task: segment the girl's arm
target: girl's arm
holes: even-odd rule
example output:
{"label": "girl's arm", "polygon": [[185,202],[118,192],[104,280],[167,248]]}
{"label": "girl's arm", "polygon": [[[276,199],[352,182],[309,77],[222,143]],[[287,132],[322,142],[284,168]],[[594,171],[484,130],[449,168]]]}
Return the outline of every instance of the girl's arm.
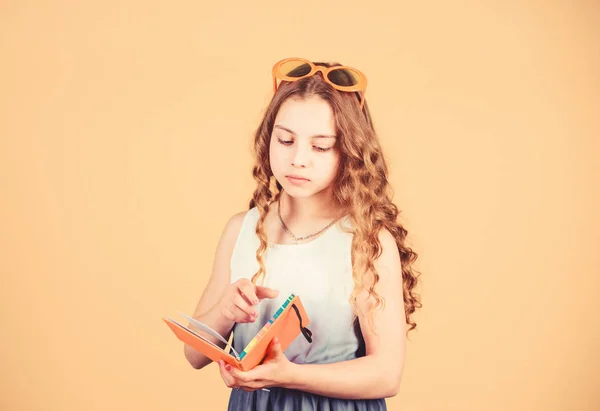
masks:
{"label": "girl's arm", "polygon": [[398,393],[400,382],[399,372],[388,364],[385,358],[379,358],[375,356],[367,356],[356,359],[328,364],[292,364],[289,377],[280,385],[284,387],[309,392],[320,395],[348,399],[375,399],[393,397]]}
{"label": "girl's arm", "polygon": [[[376,287],[378,294],[385,298],[385,309],[376,309],[373,318],[374,333],[369,324],[369,309],[374,303],[373,299],[367,301],[368,293],[365,288],[358,298],[359,320],[366,347],[366,356],[351,360],[329,364],[290,364],[290,369],[283,382],[284,387],[306,391],[321,395],[343,398],[381,398],[395,396],[399,391],[405,356],[405,340],[406,326],[403,293],[401,263],[400,256],[393,236],[386,230],[382,230],[379,235],[383,253],[374,263],[375,268],[380,277]],[[372,276],[365,283],[365,287],[371,286]]]}
{"label": "girl's arm", "polygon": [[[245,211],[233,216],[225,226],[216,250],[211,277],[196,307],[193,317],[206,324],[212,328],[227,339],[233,327],[234,323],[221,315],[218,304],[226,289],[230,282],[230,269],[229,265],[235,242],[240,231],[245,214]],[[200,369],[213,361],[185,343],[184,348],[184,355],[193,368]],[[201,333],[207,338],[219,346],[223,347],[224,345],[214,337],[207,334]]]}

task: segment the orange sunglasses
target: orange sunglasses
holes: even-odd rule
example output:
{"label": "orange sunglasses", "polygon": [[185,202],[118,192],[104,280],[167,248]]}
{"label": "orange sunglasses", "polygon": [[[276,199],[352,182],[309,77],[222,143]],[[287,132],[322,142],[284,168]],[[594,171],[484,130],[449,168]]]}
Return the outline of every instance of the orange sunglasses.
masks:
{"label": "orange sunglasses", "polygon": [[320,71],[323,75],[324,80],[336,89],[345,92],[361,92],[361,97],[360,108],[363,108],[367,84],[367,80],[365,75],[357,69],[346,66],[334,66],[332,67],[318,66],[305,59],[299,58],[286,58],[276,63],[273,67],[272,71],[274,92],[277,92],[277,79],[285,81],[296,81],[313,75]]}

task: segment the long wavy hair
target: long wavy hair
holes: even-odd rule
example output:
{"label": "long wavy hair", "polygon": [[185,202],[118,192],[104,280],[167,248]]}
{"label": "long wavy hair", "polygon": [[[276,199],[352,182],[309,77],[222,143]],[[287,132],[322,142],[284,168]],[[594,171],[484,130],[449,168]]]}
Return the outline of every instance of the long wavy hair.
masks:
{"label": "long wavy hair", "polygon": [[[371,310],[371,320],[374,309],[385,307],[385,300],[375,291],[379,276],[373,264],[380,255],[382,250],[378,235],[381,229],[387,229],[395,239],[402,263],[403,293],[406,322],[409,326],[407,333],[417,327],[411,315],[421,306],[420,297],[414,291],[420,274],[412,266],[418,255],[405,244],[407,231],[397,220],[400,210],[390,201],[393,194],[388,181],[388,170],[366,101],[361,111],[359,93],[339,92],[332,87],[318,74],[293,82],[283,81],[274,95],[255,134],[253,175],[257,185],[248,208],[257,207],[260,216],[256,226],[256,233],[261,243],[255,254],[260,268],[252,278],[253,283],[263,280],[266,273],[263,257],[267,249],[268,241],[263,227],[271,203],[277,200],[283,187],[274,179],[269,160],[269,147],[275,119],[282,104],[289,98],[301,99],[317,95],[329,103],[334,113],[337,141],[341,154],[340,168],[334,185],[334,200],[341,209],[346,211],[352,223],[352,260],[354,288],[349,301],[357,318],[356,298],[363,287],[363,274],[370,271],[374,277],[372,283],[368,288],[369,296],[374,298],[376,303]],[[338,82],[350,82],[348,74],[337,69]],[[330,67],[340,64],[318,62],[313,64]]]}

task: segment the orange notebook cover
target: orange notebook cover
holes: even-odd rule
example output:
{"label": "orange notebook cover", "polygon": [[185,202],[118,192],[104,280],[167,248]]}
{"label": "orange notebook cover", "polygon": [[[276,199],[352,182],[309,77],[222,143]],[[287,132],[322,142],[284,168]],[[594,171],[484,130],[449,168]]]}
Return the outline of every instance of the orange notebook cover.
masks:
{"label": "orange notebook cover", "polygon": [[[191,346],[215,362],[221,360],[240,370],[247,371],[260,364],[266,355],[269,344],[276,335],[279,339],[280,343],[283,352],[301,334],[310,342],[312,342],[312,333],[305,327],[311,323],[298,295],[291,294],[288,298],[273,315],[271,318],[248,344],[241,353],[237,353],[231,346],[232,355],[195,331],[170,318],[162,318],[179,340]],[[227,340],[206,325],[192,318],[182,314],[192,325],[216,337],[223,343],[227,344]]]}

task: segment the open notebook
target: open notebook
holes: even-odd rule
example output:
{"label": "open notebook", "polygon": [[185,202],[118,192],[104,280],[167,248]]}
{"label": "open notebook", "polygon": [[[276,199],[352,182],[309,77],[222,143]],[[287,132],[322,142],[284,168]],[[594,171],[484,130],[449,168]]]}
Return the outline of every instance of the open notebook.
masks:
{"label": "open notebook", "polygon": [[[312,340],[312,333],[306,327],[310,322],[299,296],[291,294],[256,335],[247,345],[242,352],[238,353],[231,347],[231,352],[226,351],[190,328],[170,318],[162,318],[180,340],[189,345],[215,362],[221,360],[230,365],[244,371],[250,370],[262,362],[267,353],[268,346],[274,337],[278,337],[283,352],[301,333],[310,344]],[[228,342],[224,337],[205,324],[189,316],[180,313],[192,326],[213,336],[226,345],[227,349]]]}

